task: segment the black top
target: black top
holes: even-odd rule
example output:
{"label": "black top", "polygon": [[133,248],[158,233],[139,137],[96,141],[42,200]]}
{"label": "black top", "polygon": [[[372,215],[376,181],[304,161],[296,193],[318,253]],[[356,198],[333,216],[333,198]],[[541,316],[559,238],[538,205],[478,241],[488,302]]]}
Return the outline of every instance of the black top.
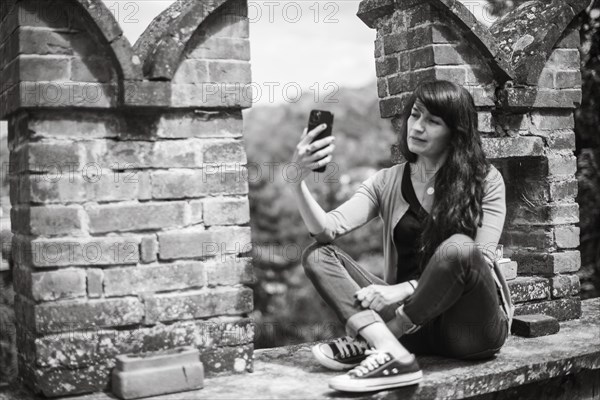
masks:
{"label": "black top", "polygon": [[412,183],[410,176],[410,163],[406,164],[402,180],[401,190],[403,198],[408,202],[409,206],[408,210],[402,217],[394,228],[393,239],[397,252],[398,257],[397,272],[397,283],[419,278],[421,273],[419,266],[421,259],[421,253],[418,249],[420,236],[424,227],[424,221],[428,214],[426,210],[422,207],[417,198]]}

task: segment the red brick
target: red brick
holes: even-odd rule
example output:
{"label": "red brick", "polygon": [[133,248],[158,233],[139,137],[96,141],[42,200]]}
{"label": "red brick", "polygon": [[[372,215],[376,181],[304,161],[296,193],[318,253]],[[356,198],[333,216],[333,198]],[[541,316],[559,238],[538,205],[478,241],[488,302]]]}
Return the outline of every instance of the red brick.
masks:
{"label": "red brick", "polygon": [[140,258],[143,263],[149,263],[153,262],[157,260],[158,248],[158,241],[156,235],[147,236],[143,237],[141,241]]}
{"label": "red brick", "polygon": [[512,225],[552,225],[576,223],[579,221],[579,209],[577,203],[561,203],[545,205],[539,205],[531,206],[530,204],[520,203],[517,208],[509,209],[507,213],[507,222]]}
{"label": "red brick", "polygon": [[148,203],[132,203],[88,206],[86,210],[89,217],[89,229],[91,233],[123,232],[130,231],[157,229],[184,226],[184,214],[185,202],[162,202]]}
{"label": "red brick", "polygon": [[447,80],[455,83],[459,85],[465,85],[467,82],[467,78],[466,71],[465,67],[443,66],[435,67],[435,75],[437,80]]}
{"label": "red brick", "polygon": [[397,56],[390,56],[379,59],[375,61],[376,71],[376,77],[382,77],[388,75],[394,74],[394,73],[398,72],[399,68],[398,60]]}
{"label": "red brick", "polygon": [[558,90],[523,88],[510,88],[505,90],[505,107],[511,108],[514,107],[520,109],[525,107],[563,109],[573,109],[580,106],[582,99],[582,94],[581,89],[568,89]]}
{"label": "red brick", "polygon": [[18,100],[10,104],[13,106],[30,107],[40,108],[45,107],[75,107],[98,108],[106,108],[116,106],[116,100],[117,88],[116,84],[110,83],[73,82],[65,81],[41,82],[36,81],[32,82],[22,82],[16,87]]}
{"label": "red brick", "polygon": [[517,227],[513,228],[504,228],[500,242],[501,243],[508,247],[539,249],[546,249],[553,246],[554,238],[552,230],[540,228],[526,229],[523,227]]}
{"label": "red brick", "polygon": [[242,252],[246,252],[251,250],[251,239],[249,227],[228,227],[226,228],[215,228],[208,230],[201,230],[197,228],[182,230],[176,230],[158,233],[159,243],[159,259],[164,260],[186,258],[215,256],[220,256],[224,254],[236,254]]}
{"label": "red brick", "polygon": [[160,117],[157,128],[157,136],[168,138],[187,138],[196,137],[200,138],[213,137],[242,137],[243,124],[241,112],[234,110],[223,111],[211,110],[197,110],[193,113],[166,113]]}
{"label": "red brick", "polygon": [[136,264],[139,260],[139,247],[140,239],[136,237],[121,237],[93,238],[82,238],[40,239],[29,240],[24,238],[14,238],[13,243],[13,254],[17,262],[37,267],[60,267],[80,265],[103,265]]}
{"label": "red brick", "polygon": [[393,33],[395,34],[386,35],[382,36],[383,48],[385,55],[389,55],[395,53],[408,49],[407,35],[403,33]]}
{"label": "red brick", "polygon": [[[76,113],[72,111],[67,113],[52,111],[44,111],[40,110],[21,118],[18,125],[18,135],[37,139],[42,138],[57,138],[61,139],[70,138],[84,138],[87,140],[99,138],[115,138],[121,135],[120,119],[111,114],[100,113],[93,111],[78,110]],[[69,144],[74,145],[71,141]]]}
{"label": "red brick", "polygon": [[551,181],[549,184],[549,193],[551,201],[572,200],[576,199],[578,192],[578,181],[575,179],[569,179],[571,180]]}
{"label": "red brick", "polygon": [[556,253],[515,252],[510,257],[518,262],[520,274],[542,274],[549,275],[562,273],[575,272],[579,270],[581,265],[581,259],[579,251],[565,251]]}
{"label": "red brick", "polygon": [[145,304],[146,310],[146,323],[150,323],[150,321],[169,321],[201,318],[219,315],[236,315],[246,313],[252,311],[253,305],[252,290],[242,287],[238,288],[221,288],[206,290],[189,291],[180,293],[164,294],[159,294],[146,298]]}
{"label": "red brick", "polygon": [[385,78],[379,78],[378,80],[377,78],[377,83],[378,97],[381,99],[387,97],[389,94],[388,90],[387,79]]}
{"label": "red brick", "polygon": [[481,132],[486,133],[490,133],[494,132],[493,121],[492,115],[491,112],[483,111],[479,111],[478,114],[478,131]]}
{"label": "red brick", "polygon": [[172,80],[175,83],[199,83],[206,82],[210,81],[209,76],[208,66],[208,62],[203,60],[188,59],[182,61],[177,70]]}
{"label": "red brick", "polygon": [[48,171],[51,174],[61,171],[78,170],[79,167],[86,164],[85,146],[80,144],[65,141],[61,141],[43,140],[45,141],[27,143],[20,147],[15,156],[16,172],[27,171],[27,170],[39,173]]}
{"label": "red brick", "polygon": [[19,232],[27,235],[44,236],[49,237],[67,235],[79,235],[83,234],[83,209],[79,206],[54,206],[32,207],[21,206],[11,208],[11,217],[14,221],[18,221],[14,228]]}
{"label": "red brick", "polygon": [[225,347],[213,349],[203,352],[200,358],[206,368],[206,373],[208,377],[215,375],[221,374],[224,372],[243,373],[253,371],[253,356],[254,344],[247,344],[247,345],[236,347]]}
{"label": "red brick", "polygon": [[544,152],[544,147],[542,138],[536,137],[517,137],[513,138],[508,137],[504,138],[482,138],[483,150],[488,158],[496,159],[518,157],[529,156],[541,156]]}
{"label": "red brick", "polygon": [[254,283],[255,279],[253,269],[252,258],[246,257],[226,257],[224,261],[220,256],[219,258],[207,260],[205,266],[207,274],[207,282],[209,286],[224,285],[249,284]]}
{"label": "red brick", "polygon": [[557,248],[577,248],[580,244],[580,228],[576,226],[572,225],[565,225],[563,226],[556,226],[554,229],[554,238]]}
{"label": "red brick", "polygon": [[382,39],[378,37],[374,42],[374,58],[378,58],[382,56],[383,54],[383,41]]}
{"label": "red brick", "polygon": [[59,270],[38,272],[23,266],[15,265],[15,276],[19,278],[17,291],[21,294],[38,302],[43,301],[51,301],[63,299],[71,299],[86,296],[86,275],[85,270],[81,269],[70,268]]}
{"label": "red brick", "polygon": [[578,275],[559,275],[551,278],[552,298],[560,298],[568,296],[578,296],[580,289],[580,283]]}
{"label": "red brick", "polygon": [[517,277],[517,278],[508,282],[507,283],[510,290],[512,302],[517,303],[541,299],[545,299],[550,297],[550,287],[548,279],[535,277]]}
{"label": "red brick", "polygon": [[575,124],[574,117],[572,112],[561,112],[559,113],[555,112],[551,113],[547,112],[531,112],[531,119],[535,127],[542,130],[574,129]]}
{"label": "red brick", "polygon": [[440,45],[432,45],[433,54],[434,58],[434,63],[438,65],[461,65],[467,63],[466,59],[468,55],[468,49],[460,49],[456,47],[451,45],[442,44]]}
{"label": "red brick", "polygon": [[573,319],[577,319],[581,317],[581,300],[578,298],[567,298],[563,299],[528,303],[523,303],[515,305],[515,315],[545,314],[553,317],[560,321],[564,321]]}
{"label": "red brick", "polygon": [[246,194],[248,191],[248,183],[245,177],[247,173],[245,167],[235,166],[225,172],[226,166],[215,166],[222,172],[216,172],[201,170],[182,170],[160,171],[152,173],[152,197],[156,199],[172,199],[202,197],[207,195],[228,194]]}
{"label": "red brick", "polygon": [[204,212],[204,226],[221,225],[232,225],[249,223],[250,219],[249,203],[247,198],[208,198],[204,200],[203,208]]}
{"label": "red brick", "polygon": [[141,323],[144,315],[144,308],[139,299],[134,297],[126,297],[111,299],[83,300],[69,300],[45,303],[35,305],[23,299],[17,295],[20,303],[19,308],[23,307],[24,313],[33,316],[33,325],[28,326],[35,332],[41,334],[63,332],[71,332],[77,330],[91,330],[102,327],[111,327],[131,325]]}
{"label": "red brick", "polygon": [[382,118],[389,118],[402,113],[405,106],[410,96],[410,93],[402,93],[401,95],[380,101],[379,104],[380,110],[380,114]]}
{"label": "red brick", "polygon": [[57,29],[62,28],[75,28],[81,26],[78,20],[79,15],[76,8],[68,6],[57,7],[56,4],[33,1],[20,2],[18,12],[15,12],[18,17],[19,25],[24,26],[51,28]]}
{"label": "red brick", "polygon": [[548,175],[558,176],[559,175],[575,175],[577,168],[577,160],[574,154],[570,153],[565,154],[557,153],[549,153],[547,157],[548,163]]}
{"label": "red brick", "polygon": [[540,74],[539,78],[538,79],[537,86],[541,88],[552,89],[556,88],[555,87],[555,70],[554,70],[550,68],[544,68]]}
{"label": "red brick", "polygon": [[518,266],[516,262],[509,259],[504,259],[504,261],[500,262],[498,262],[499,267],[506,281],[514,280],[517,276],[517,272]]}
{"label": "red brick", "polygon": [[188,222],[193,225],[198,224],[203,222],[203,201],[201,200],[193,200],[189,202],[189,204],[190,218]]}
{"label": "red brick", "polygon": [[224,141],[213,141],[205,143],[202,152],[202,159],[204,163],[235,163],[246,164],[247,162],[244,146],[242,142],[238,140],[228,140]]}
{"label": "red brick", "polygon": [[202,262],[180,262],[172,264],[168,264],[135,266],[123,268],[112,268],[104,270],[104,292],[106,296],[119,296],[149,292],[167,291],[191,288],[199,288],[205,285],[206,280],[205,275],[205,268]]}
{"label": "red brick", "polygon": [[102,296],[103,292],[103,278],[104,274],[101,269],[87,269],[87,287],[88,297],[93,298],[98,298]]}
{"label": "red brick", "polygon": [[528,337],[537,337],[554,334],[560,331],[560,326],[557,319],[543,314],[534,314],[532,315],[527,315],[517,316],[512,320],[511,331],[513,335]]}

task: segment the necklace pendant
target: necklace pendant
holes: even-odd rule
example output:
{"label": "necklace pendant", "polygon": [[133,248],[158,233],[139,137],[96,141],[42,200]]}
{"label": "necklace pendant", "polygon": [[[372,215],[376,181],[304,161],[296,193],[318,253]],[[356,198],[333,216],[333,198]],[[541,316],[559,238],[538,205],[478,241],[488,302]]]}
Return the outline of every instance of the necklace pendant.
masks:
{"label": "necklace pendant", "polygon": [[429,187],[426,192],[429,195],[433,195],[434,193],[434,189],[433,187]]}

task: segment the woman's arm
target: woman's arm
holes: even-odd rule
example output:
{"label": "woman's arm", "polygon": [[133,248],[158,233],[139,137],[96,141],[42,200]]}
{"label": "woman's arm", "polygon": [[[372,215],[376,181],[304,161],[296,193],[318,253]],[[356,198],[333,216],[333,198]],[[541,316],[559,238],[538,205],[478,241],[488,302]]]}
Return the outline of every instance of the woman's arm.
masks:
{"label": "woman's arm", "polygon": [[303,220],[306,225],[309,232],[314,235],[318,234],[325,229],[326,219],[326,213],[316,201],[310,192],[304,181],[301,181],[300,184],[296,184],[291,187],[298,206],[299,211]]}

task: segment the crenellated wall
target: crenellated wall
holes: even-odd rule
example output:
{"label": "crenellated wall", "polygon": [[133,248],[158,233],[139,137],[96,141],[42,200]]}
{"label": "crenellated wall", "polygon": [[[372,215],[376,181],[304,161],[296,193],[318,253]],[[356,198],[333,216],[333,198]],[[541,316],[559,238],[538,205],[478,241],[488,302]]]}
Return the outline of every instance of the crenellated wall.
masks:
{"label": "crenellated wall", "polygon": [[247,315],[253,308],[252,290],[243,285],[253,281],[249,219],[248,186],[245,177],[246,156],[243,144],[242,109],[249,107],[251,96],[241,91],[250,80],[248,9],[245,0],[178,1],[156,18],[133,47],[128,42],[110,11],[98,0],[66,0],[58,2],[24,0],[3,2],[0,29],[0,117],[9,123],[11,217],[14,236],[12,249],[20,375],[24,383],[47,397],[107,390],[116,355],[191,345],[198,347],[207,373],[241,373],[252,369],[254,328]]}
{"label": "crenellated wall", "polygon": [[[486,155],[501,172],[507,186],[507,216],[501,241],[505,256],[517,262],[518,277],[508,267],[506,271],[516,307],[516,314],[546,313],[562,320],[578,318],[581,312],[578,277],[574,274],[580,269],[579,238],[579,210],[575,199],[577,192],[574,122],[574,111],[581,101],[581,82],[578,27],[575,18],[589,2],[582,1],[528,1],[486,29],[462,3],[452,0],[363,0],[357,15],[370,27],[377,30],[374,53],[381,115],[398,128],[398,118],[411,92],[419,82],[437,79],[449,80],[465,86],[473,96],[478,110],[480,132]],[[392,149],[394,156],[399,160],[399,151]]]}

